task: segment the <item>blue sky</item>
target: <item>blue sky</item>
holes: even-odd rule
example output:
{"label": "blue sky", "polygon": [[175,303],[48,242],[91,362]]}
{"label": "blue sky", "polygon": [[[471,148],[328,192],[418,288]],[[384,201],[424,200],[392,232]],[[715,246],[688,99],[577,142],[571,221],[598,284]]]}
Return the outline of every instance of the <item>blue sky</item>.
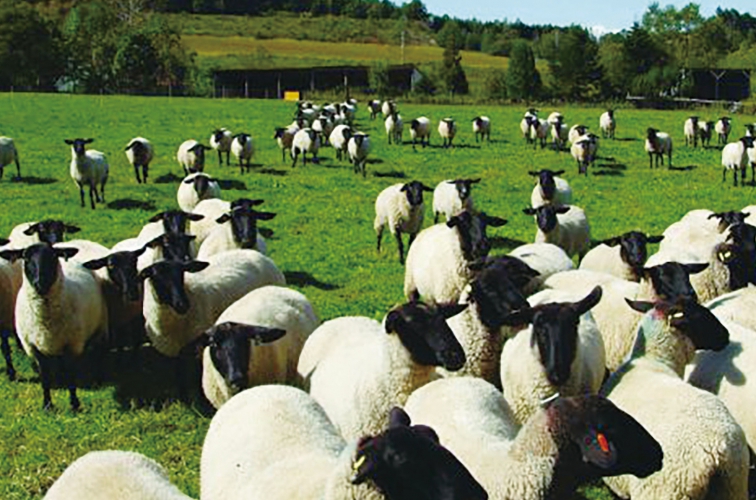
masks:
{"label": "blue sky", "polygon": [[[585,0],[575,3],[564,0],[521,0],[517,1],[487,0],[449,0],[422,0],[430,13],[441,16],[447,14],[451,17],[466,19],[476,18],[483,21],[494,20],[506,20],[513,22],[519,19],[526,24],[551,24],[561,26],[576,24],[589,28],[597,28],[612,31],[616,31],[631,27],[634,22],[639,22],[651,1],[645,0]],[[756,5],[753,0],[732,0],[726,3],[713,1],[698,1],[702,15],[708,17],[714,14],[718,6],[737,9],[740,13],[749,12],[756,17]],[[659,4],[663,7],[670,4],[680,8],[690,3],[689,1],[673,2],[660,0]]]}

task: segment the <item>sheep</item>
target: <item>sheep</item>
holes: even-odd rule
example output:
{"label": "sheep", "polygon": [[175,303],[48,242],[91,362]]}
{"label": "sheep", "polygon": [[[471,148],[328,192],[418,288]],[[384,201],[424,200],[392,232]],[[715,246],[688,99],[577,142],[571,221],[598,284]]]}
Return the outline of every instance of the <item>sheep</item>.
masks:
{"label": "sheep", "polygon": [[309,383],[311,396],[321,405],[342,436],[348,440],[381,431],[386,413],[395,405],[403,405],[411,391],[435,378],[435,366],[442,366],[449,371],[458,371],[465,365],[466,354],[445,320],[466,309],[467,304],[451,304],[429,305],[422,302],[412,301],[389,310],[382,323],[366,317],[341,317],[327,321],[317,328],[307,339],[300,355],[297,370]]}
{"label": "sheep", "polygon": [[[426,498],[456,500],[485,500],[487,494],[452,454],[440,445],[434,432],[426,426],[410,426],[410,419],[401,408],[393,408],[379,432],[348,444],[335,428],[322,408],[305,392],[288,386],[268,385],[250,389],[234,397],[216,413],[211,422],[203,445],[200,469],[201,498],[205,500],[235,499],[266,500],[316,499],[333,500],[341,499],[374,500],[385,498]],[[281,481],[285,477],[296,477],[297,481]]]}
{"label": "sheep", "polygon": [[381,111],[384,116],[385,117],[386,117],[392,113],[397,111],[397,105],[395,101],[391,100],[387,100],[382,103],[381,107]]}
{"label": "sheep", "polygon": [[581,261],[579,268],[603,272],[625,280],[638,282],[641,278],[644,265],[647,259],[647,243],[660,243],[664,236],[651,236],[639,231],[632,231],[604,240],[586,254]]}
{"label": "sheep", "polygon": [[568,133],[568,140],[570,144],[572,144],[588,133],[588,127],[584,125],[580,124],[576,124],[571,126]]}
{"label": "sheep", "polygon": [[597,148],[598,144],[594,135],[590,134],[586,134],[573,142],[570,148],[571,155],[578,165],[578,174],[584,174],[587,176],[588,167],[595,161]]}
{"label": "sheep", "polygon": [[535,119],[537,120],[536,116],[531,114],[526,113],[520,123],[520,129],[524,139],[527,144],[533,143],[530,136],[530,131],[531,125]]}
{"label": "sheep", "polygon": [[700,133],[699,120],[699,116],[690,116],[684,123],[684,130],[685,142],[686,146],[693,145],[693,147],[697,147],[698,138]]}
{"label": "sheep", "polygon": [[[749,155],[748,150],[754,147],[754,137],[744,137],[735,142],[726,144],[722,150],[722,158],[721,162],[723,167],[722,174],[722,179],[725,183],[727,170],[733,170],[733,186],[737,187],[738,169],[741,173],[741,186],[745,185],[746,169],[749,163]],[[756,179],[752,176],[752,181],[756,183]]]}
{"label": "sheep", "polygon": [[655,438],[633,418],[605,398],[598,396],[560,397],[544,405],[521,427],[515,423],[508,403],[492,385],[473,377],[460,377],[432,382],[412,392],[405,408],[414,423],[431,426],[438,434],[441,442],[458,458],[481,484],[492,500],[554,500],[572,498],[578,485],[598,476],[630,474],[645,478],[662,467],[663,452]]}
{"label": "sheep", "polygon": [[[16,371],[13,364],[9,341],[12,336],[15,329],[15,308],[18,291],[21,285],[21,277],[17,275],[12,265],[4,260],[0,259],[0,347],[6,366],[6,375],[10,381],[14,381],[16,377]],[[0,246],[8,245],[9,240],[0,238]]]}
{"label": "sheep", "polygon": [[434,224],[438,222],[439,214],[443,214],[447,221],[452,217],[466,210],[472,212],[474,208],[471,193],[472,185],[481,182],[480,178],[473,179],[462,179],[446,180],[439,183],[433,191],[433,202]]}
{"label": "sheep", "polygon": [[537,179],[537,183],[531,195],[531,205],[533,208],[548,204],[552,204],[556,206],[570,205],[572,201],[572,191],[567,181],[558,176],[563,175],[565,170],[554,171],[547,169],[542,169],[537,171],[532,170],[527,173]]}
{"label": "sheep", "polygon": [[19,157],[16,147],[12,138],[3,136],[0,136],[0,179],[2,179],[4,168],[12,163],[15,163],[17,170],[17,179],[21,179]]}
{"label": "sheep", "polygon": [[552,124],[550,121],[551,129],[552,143],[555,150],[557,151],[561,151],[568,139],[568,132],[569,130],[566,124],[563,123],[563,118],[560,113]]}
{"label": "sheep", "polygon": [[[752,147],[747,149],[748,162],[750,163],[752,175],[752,183],[756,183],[756,147]],[[752,135],[751,140],[752,142],[756,142]]]}
{"label": "sheep", "polygon": [[238,159],[241,174],[245,173],[245,163],[246,163],[246,172],[251,172],[251,166],[250,161],[254,153],[254,147],[252,138],[249,134],[243,133],[234,135],[230,146],[230,151]]}
{"label": "sheep", "polygon": [[140,240],[148,241],[164,233],[185,234],[187,230],[187,223],[193,224],[204,219],[204,215],[188,212],[181,210],[169,210],[160,212],[149,219],[150,224],[145,225],[138,236]]}
{"label": "sheep", "polygon": [[[667,251],[673,248],[680,249],[684,252],[690,251],[691,247],[696,248],[709,245],[713,241],[731,225],[746,222],[750,212],[746,208],[739,212],[733,211],[715,213],[705,209],[696,209],[688,212],[678,221],[667,227],[663,233],[664,237],[659,246],[659,252]],[[756,206],[752,212],[756,215]]]}
{"label": "sheep", "polygon": [[86,145],[91,143],[95,140],[91,138],[86,139],[76,138],[75,140],[67,139],[63,142],[71,146],[71,150],[72,158],[70,166],[70,175],[79,188],[80,192],[81,207],[85,207],[84,198],[84,185],[89,186],[89,190],[91,209],[95,209],[95,201],[104,203],[105,199],[105,186],[108,179],[109,171],[109,165],[104,154],[96,150],[86,150]]}
{"label": "sheep", "polygon": [[438,132],[442,139],[444,149],[452,146],[452,142],[456,134],[456,124],[453,118],[445,118],[439,121]]}
{"label": "sheep", "polygon": [[727,330],[708,309],[690,300],[670,302],[665,301],[647,302],[627,300],[630,307],[644,313],[630,358],[612,375],[600,392],[640,422],[659,442],[664,450],[664,461],[661,471],[644,479],[622,476],[603,480],[619,497],[637,500],[671,498],[745,499],[748,495],[748,468],[749,454],[743,431],[730,414],[725,405],[716,396],[685,383],[681,378],[686,364],[691,361],[696,349],[722,350],[728,344],[729,335]]}
{"label": "sheep", "polygon": [[710,143],[715,124],[713,121],[699,121],[698,125],[699,129],[698,133],[700,137],[702,147],[709,147]]}
{"label": "sheep", "polygon": [[649,127],[647,130],[647,135],[645,143],[645,150],[649,156],[649,167],[654,168],[654,156],[656,160],[655,167],[659,168],[659,161],[664,166],[664,160],[663,156],[666,154],[669,160],[668,168],[672,168],[672,139],[668,134]]}
{"label": "sheep", "polygon": [[355,132],[348,141],[347,149],[349,160],[353,165],[355,174],[356,173],[362,172],[363,179],[366,175],[366,167],[367,157],[370,151],[370,140],[369,135],[359,132]]}
{"label": "sheep", "polygon": [[312,129],[318,133],[319,133],[326,145],[329,144],[328,140],[332,132],[335,125],[326,115],[322,115],[314,121],[312,125]]}
{"label": "sheep", "polygon": [[384,124],[389,144],[396,144],[401,145],[403,138],[403,129],[404,127],[402,117],[397,113],[391,113],[386,118]]}
{"label": "sheep", "polygon": [[356,106],[351,102],[344,102],[337,105],[339,112],[344,115],[345,121],[347,124],[352,125],[355,119],[356,111]]}
{"label": "sheep", "polygon": [[[147,334],[155,349],[166,356],[177,357],[181,349],[210,327],[227,307],[253,289],[272,284],[285,285],[285,279],[272,260],[256,251],[243,249],[227,251],[210,257],[207,262],[199,261],[182,262],[165,260],[156,262],[140,271],[138,278],[144,282],[144,295],[143,310]],[[185,278],[183,273],[190,273]]]}
{"label": "sheep", "polygon": [[182,211],[191,212],[200,201],[212,198],[221,198],[221,189],[217,181],[210,176],[201,172],[196,172],[188,175],[182,180],[177,191],[177,202]]}
{"label": "sheep", "polygon": [[539,207],[522,209],[524,214],[535,216],[537,227],[534,243],[552,243],[562,248],[571,257],[577,254],[580,261],[588,250],[590,242],[590,227],[584,210],[574,205],[557,207],[550,205],[544,205]]}
{"label": "sheep", "polygon": [[755,137],[756,135],[756,123],[749,123],[745,125],[746,129],[745,136],[748,137]]}
{"label": "sheep", "polygon": [[190,222],[189,233],[196,236],[196,243],[200,246],[211,232],[217,228],[217,219],[221,217],[225,214],[230,214],[232,210],[238,207],[247,210],[251,209],[264,203],[263,199],[254,199],[240,198],[231,202],[226,201],[215,198],[199,201],[193,212],[195,215],[202,216],[202,219]]}
{"label": "sheep", "polygon": [[721,117],[715,124],[714,129],[717,134],[718,138],[717,145],[723,145],[727,144],[728,139],[731,129],[731,119],[728,117]]}
{"label": "sheep", "polygon": [[307,338],[319,325],[319,321],[310,303],[304,295],[297,291],[278,286],[265,286],[250,292],[235,302],[222,313],[213,326],[199,337],[199,343],[204,346],[202,385],[205,395],[215,408],[219,408],[234,395],[249,387],[272,383],[277,383],[302,386],[302,380],[297,371],[297,364],[300,353]]}
{"label": "sheep", "polygon": [[413,151],[416,151],[415,145],[418,138],[423,148],[430,145],[430,121],[427,117],[421,116],[421,117],[414,119],[410,123],[410,136],[412,140]]}
{"label": "sheep", "polygon": [[412,181],[405,184],[395,184],[384,189],[376,198],[375,207],[376,215],[373,226],[377,236],[377,252],[380,252],[383,232],[386,225],[397,241],[400,263],[404,265],[404,249],[402,239],[402,233],[409,233],[408,249],[411,246],[422,226],[424,215],[424,206],[423,193],[433,190],[419,181]]}
{"label": "sheep", "polygon": [[187,176],[193,173],[204,171],[205,159],[205,151],[210,150],[211,148],[200,143],[195,140],[191,139],[183,142],[178,148],[176,156],[177,160],[184,171],[184,175]]}
{"label": "sheep", "polygon": [[74,358],[81,356],[88,341],[98,335],[108,338],[108,313],[99,284],[92,273],[76,262],[59,263],[60,258],[70,259],[78,250],[51,246],[45,243],[37,243],[23,249],[0,251],[0,258],[12,260],[22,259],[24,264],[24,278],[17,297],[15,311],[16,329],[24,351],[37,360],[40,372],[40,380],[43,392],[43,408],[47,410],[53,407],[50,393],[52,373],[52,357],[62,357],[66,383],[68,387],[71,410],[77,412],[81,406],[77,396]]}
{"label": "sheep", "polygon": [[472,129],[475,136],[476,144],[480,135],[481,143],[484,139],[488,142],[490,142],[491,125],[490,120],[487,116],[476,116],[472,121]]}
{"label": "sheep", "polygon": [[335,149],[338,160],[342,160],[344,155],[347,151],[348,142],[352,135],[352,130],[348,125],[342,124],[334,127],[329,137],[329,141],[332,147]]}
{"label": "sheep", "polygon": [[599,121],[599,125],[603,138],[608,138],[615,139],[616,126],[616,122],[613,109],[609,109],[601,114]]}
{"label": "sheep", "polygon": [[291,156],[293,161],[292,168],[296,167],[297,160],[300,154],[302,155],[304,164],[307,165],[307,154],[308,152],[312,154],[312,163],[318,163],[319,161],[317,156],[320,145],[320,134],[310,128],[305,128],[299,130],[296,132],[292,141],[291,152]]}
{"label": "sheep", "polygon": [[156,462],[139,453],[115,450],[92,451],[74,461],[53,484],[46,494],[43,500],[66,500],[74,498],[100,498],[112,500],[192,500],[189,496],[185,495],[171,482],[165,469]]}
{"label": "sheep", "polygon": [[559,290],[544,290],[528,298],[530,305],[513,312],[502,320],[506,326],[530,325],[517,333],[505,344],[501,352],[500,373],[503,394],[511,407],[517,422],[525,423],[537,409],[542,401],[556,394],[567,396],[597,393],[605,376],[605,352],[602,337],[589,310],[599,302],[603,289],[597,285],[590,293],[575,301],[578,297],[574,294]]}
{"label": "sheep", "polygon": [[380,100],[373,99],[375,100],[370,100],[367,104],[368,109],[370,113],[370,119],[375,120],[379,112],[381,112],[382,104]]}
{"label": "sheep", "polygon": [[259,212],[247,206],[241,205],[236,205],[215,220],[218,226],[207,234],[206,238],[204,238],[197,254],[198,260],[205,260],[211,256],[224,251],[236,249],[251,249],[256,250],[263,254],[267,254],[267,245],[264,239],[258,232],[257,221],[262,220],[272,220],[277,214],[269,212]]}
{"label": "sheep", "polygon": [[[136,137],[129,142],[125,149],[126,156],[129,162],[133,167],[136,179],[141,185],[143,177],[145,185],[147,181],[149,165],[154,156],[154,149],[150,141],[141,137]],[[140,178],[139,171],[140,166],[142,171],[142,178]]]}
{"label": "sheep", "polygon": [[404,292],[407,298],[416,298],[422,296],[425,300],[440,303],[457,302],[472,273],[468,267],[469,263],[488,255],[491,245],[486,234],[487,226],[500,227],[506,224],[507,220],[482,213],[474,214],[464,211],[443,224],[438,224],[421,231],[408,251],[405,269]]}
{"label": "sheep", "polygon": [[55,219],[47,219],[37,222],[33,222],[21,223],[13,228],[9,236],[10,244],[12,248],[24,248],[38,242],[44,242],[53,245],[53,244],[63,242],[65,234],[74,234],[81,231],[80,227]]}
{"label": "sheep", "polygon": [[273,137],[276,141],[282,153],[282,161],[286,162],[286,152],[291,151],[293,139],[295,134],[301,128],[291,126],[287,128],[279,127],[275,129],[275,132]]}
{"label": "sheep", "polygon": [[222,154],[226,152],[226,166],[230,164],[229,160],[230,150],[233,138],[233,134],[227,128],[220,128],[214,130],[209,139],[210,148],[214,149],[218,152],[219,166],[222,166]]}
{"label": "sheep", "polygon": [[574,265],[572,261],[562,248],[550,243],[533,243],[519,246],[512,250],[508,255],[518,258],[524,262],[538,273],[523,289],[524,295],[530,295],[541,289],[544,282],[552,275],[557,273],[574,269]]}
{"label": "sheep", "polygon": [[535,118],[530,120],[530,138],[533,144],[534,150],[539,142],[542,150],[545,146],[547,137],[550,129],[550,125],[546,120]]}

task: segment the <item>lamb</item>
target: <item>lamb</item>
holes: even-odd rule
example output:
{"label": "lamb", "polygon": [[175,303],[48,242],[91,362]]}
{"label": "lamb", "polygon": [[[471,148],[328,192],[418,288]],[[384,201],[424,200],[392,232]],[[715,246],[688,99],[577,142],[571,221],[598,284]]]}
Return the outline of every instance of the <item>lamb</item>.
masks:
{"label": "lamb", "polygon": [[434,224],[438,222],[439,214],[443,214],[447,221],[452,217],[466,210],[472,212],[474,208],[471,193],[472,185],[481,182],[480,178],[473,179],[462,179],[446,180],[439,183],[433,191],[433,202]]}
{"label": "lamb", "polygon": [[370,151],[370,142],[369,135],[359,132],[355,132],[350,138],[347,145],[347,150],[350,162],[353,164],[355,173],[361,172],[364,178],[366,175],[366,167],[367,157]]}
{"label": "lamb", "polygon": [[91,138],[85,139],[78,138],[71,140],[66,138],[65,143],[71,146],[72,159],[70,166],[70,173],[71,177],[76,183],[80,191],[81,207],[85,207],[84,198],[84,185],[89,186],[89,190],[91,209],[95,209],[95,201],[104,203],[105,199],[104,192],[109,173],[109,165],[104,154],[96,150],[86,150],[86,145],[91,143],[95,140]]}
{"label": "lamb", "polygon": [[262,220],[272,220],[277,214],[269,212],[259,212],[247,206],[241,205],[236,205],[227,212],[220,216],[215,221],[219,226],[212,230],[203,241],[196,256],[200,260],[205,260],[211,256],[228,250],[239,249],[251,249],[256,250],[263,254],[267,254],[267,245],[264,239],[258,232],[257,221]]}
{"label": "lamb", "polygon": [[[154,149],[150,141],[141,137],[136,137],[129,142],[125,149],[126,156],[129,162],[133,167],[136,179],[141,185],[143,177],[145,185],[147,182],[148,172],[150,163],[153,159],[154,155]],[[139,172],[140,166],[142,171],[142,178],[140,178]]]}
{"label": "lamb", "polygon": [[731,129],[731,119],[728,117],[721,117],[715,124],[714,129],[718,136],[717,144],[723,145],[727,144],[728,139]]}
{"label": "lamb", "polygon": [[506,219],[490,216],[482,212],[475,215],[465,211],[443,224],[438,224],[425,229],[419,233],[413,245],[409,248],[405,270],[404,291],[405,297],[410,298],[422,296],[425,300],[438,303],[457,302],[463,290],[472,275],[468,266],[472,262],[488,255],[491,245],[486,234],[487,226],[500,227],[507,223]]}
{"label": "lamb", "polygon": [[110,500],[192,500],[189,496],[185,495],[171,482],[165,469],[156,462],[139,453],[115,450],[92,451],[74,461],[55,482],[45,495],[44,500],[66,500],[74,498],[106,498]]}
{"label": "lamb", "polygon": [[438,130],[440,136],[441,136],[444,148],[452,147],[452,142],[456,134],[456,124],[453,118],[445,118],[439,121]]}
{"label": "lamb", "polygon": [[560,397],[546,404],[522,427],[515,423],[508,403],[492,385],[471,376],[431,382],[412,393],[405,407],[413,422],[431,426],[438,434],[441,442],[454,453],[486,490],[491,500],[555,500],[572,498],[578,485],[596,477],[624,474],[646,477],[662,467],[663,452],[655,438],[633,418],[605,398],[594,395],[575,397]]}
{"label": "lamb", "polygon": [[[456,500],[485,500],[487,494],[453,455],[440,445],[434,432],[426,426],[410,426],[410,419],[401,408],[392,409],[379,434],[362,436],[359,441],[348,444],[339,434],[321,407],[309,396],[299,389],[278,385],[268,385],[250,389],[232,398],[212,419],[203,445],[200,471],[202,500],[247,500],[336,499],[375,500],[386,498],[426,498]],[[287,477],[296,477],[295,481],[281,481]]]}
{"label": "lamb", "polygon": [[[177,357],[181,349],[210,327],[227,307],[253,289],[272,284],[285,285],[285,277],[269,258],[253,250],[231,250],[210,257],[207,262],[197,261],[183,262],[166,260],[156,262],[139,272],[139,279],[145,282],[143,313],[145,318],[147,334],[155,349],[166,356]],[[184,273],[190,273],[185,280]]]}
{"label": "lamb", "polygon": [[15,163],[17,170],[17,179],[21,178],[19,161],[18,157],[18,153],[12,138],[3,136],[0,136],[0,179],[2,179],[4,168],[12,163]]}
{"label": "lamb", "polygon": [[[687,384],[681,379],[686,364],[691,361],[696,349],[722,350],[729,342],[729,333],[708,309],[692,301],[654,302],[628,301],[632,308],[645,313],[639,327],[635,346],[629,359],[605,384],[601,393],[640,422],[659,442],[664,450],[664,463],[659,472],[644,479],[622,476],[603,480],[620,497],[638,500],[672,498],[744,499],[748,497],[748,469],[749,453],[744,434],[725,406],[716,396]],[[649,399],[649,390],[653,391],[653,398]]]}
{"label": "lamb", "polygon": [[80,403],[76,393],[76,382],[74,358],[81,356],[88,341],[97,335],[108,336],[108,313],[99,284],[91,272],[75,262],[60,263],[59,258],[71,258],[77,253],[77,249],[55,248],[45,243],[37,243],[23,249],[0,251],[0,258],[11,260],[24,259],[24,279],[16,300],[15,315],[17,332],[24,351],[35,358],[39,366],[44,409],[51,409],[53,405],[50,395],[53,357],[62,357],[65,378],[69,391],[69,398],[72,411],[79,411]]}
{"label": "lamb", "polygon": [[233,135],[227,128],[220,128],[214,130],[209,139],[210,147],[218,152],[219,163],[219,167],[222,166],[222,154],[226,152],[226,165],[229,166],[229,158]]}
{"label": "lamb", "polygon": [[625,280],[638,282],[641,278],[644,265],[647,259],[647,244],[660,242],[665,236],[650,236],[640,231],[630,231],[618,236],[612,237],[601,242],[584,256],[580,263],[580,269],[587,269],[606,273]]}
{"label": "lamb", "polygon": [[386,226],[397,241],[400,263],[404,265],[404,249],[402,239],[402,233],[409,233],[408,247],[410,247],[422,226],[424,215],[423,191],[433,191],[418,180],[404,184],[395,184],[384,189],[378,196],[375,203],[376,216],[374,222],[374,229],[377,235],[377,251],[380,252],[383,231]]}
{"label": "lamb", "polygon": [[531,195],[531,206],[535,208],[543,205],[550,204],[557,206],[570,205],[572,201],[572,190],[567,181],[558,176],[565,174],[565,170],[554,171],[547,169],[542,169],[537,171],[532,170],[527,173],[537,179],[537,183]]}
{"label": "lamb", "polygon": [[245,165],[247,173],[251,171],[250,161],[254,153],[254,147],[252,138],[249,134],[243,133],[234,135],[230,147],[230,151],[238,159],[241,174],[245,173]]}
{"label": "lamb", "polygon": [[693,145],[693,147],[697,147],[698,137],[700,133],[699,120],[698,116],[690,116],[684,123],[684,133],[686,146]]}
{"label": "lamb", "polygon": [[336,152],[338,160],[342,160],[345,153],[346,154],[348,142],[352,135],[352,130],[348,125],[342,124],[334,127],[329,137],[329,142]]}
{"label": "lamb", "polygon": [[292,147],[293,139],[296,133],[300,128],[299,126],[291,126],[287,128],[277,127],[273,136],[282,152],[282,161],[286,162],[286,152],[291,151]]}
{"label": "lamb", "polygon": [[317,328],[307,339],[300,355],[297,369],[300,375],[309,381],[310,394],[323,408],[342,436],[349,441],[383,429],[385,416],[394,405],[403,405],[412,391],[435,378],[435,366],[441,366],[450,371],[457,371],[465,365],[466,354],[445,320],[466,309],[467,304],[444,304],[433,306],[420,302],[412,301],[391,309],[382,323],[366,317],[342,317],[327,321]]}
{"label": "lamb", "polygon": [[549,204],[534,208],[527,208],[522,211],[527,215],[536,216],[537,230],[534,243],[552,243],[562,248],[571,257],[577,254],[580,260],[588,251],[590,242],[590,228],[584,210],[574,205],[557,207]]}
{"label": "lamb", "polygon": [[430,120],[424,116],[414,119],[410,123],[410,136],[412,140],[413,151],[415,151],[416,140],[418,139],[423,148],[430,144]]}
{"label": "lamb", "polygon": [[195,140],[191,139],[185,141],[179,146],[176,157],[181,167],[183,168],[185,176],[198,172],[202,172],[204,170],[205,162],[205,152],[211,148],[200,143]]}
{"label": "lamb", "polygon": [[307,165],[307,154],[308,152],[312,154],[312,163],[319,163],[317,156],[320,145],[320,134],[310,128],[305,128],[299,130],[296,132],[292,141],[291,152],[291,156],[293,160],[292,168],[296,167],[297,160],[300,154],[302,155],[304,164]]}
{"label": "lamb", "polygon": [[609,109],[600,115],[599,125],[603,138],[608,138],[615,139],[616,125],[616,121],[614,115],[614,110]]}
{"label": "lamb", "polygon": [[476,143],[478,142],[478,138],[480,135],[480,141],[482,142],[484,138],[487,142],[490,142],[491,125],[490,120],[487,116],[476,116],[472,121],[472,129],[475,136]]}
{"label": "lamb", "polygon": [[401,145],[403,137],[403,129],[404,127],[402,118],[398,113],[394,112],[389,114],[385,120],[384,125],[388,139],[388,143]]}
{"label": "lamb", "polygon": [[600,286],[596,286],[590,293],[576,301],[577,295],[559,290],[544,290],[528,298],[530,305],[513,312],[501,321],[510,326],[531,324],[505,343],[501,353],[500,372],[503,394],[511,407],[516,421],[523,424],[536,412],[542,401],[556,394],[567,396],[598,393],[605,374],[605,353],[601,334],[589,311],[601,300],[602,290]]}
{"label": "lamb", "polygon": [[710,143],[715,124],[713,121],[699,121],[698,125],[699,129],[698,133],[700,137],[701,141],[702,147],[709,147]]}
{"label": "lamb", "polygon": [[221,198],[221,189],[217,181],[210,176],[201,172],[197,172],[188,175],[182,180],[177,191],[177,202],[182,211],[191,212],[200,201],[212,198]]}
{"label": "lamb", "polygon": [[658,168],[660,160],[662,165],[664,164],[664,160],[663,156],[666,154],[669,160],[669,169],[672,165],[672,139],[668,134],[649,127],[647,130],[647,137],[645,143],[645,150],[649,156],[649,167],[654,168],[654,156],[656,160],[655,165]]}
{"label": "lamb", "polygon": [[524,262],[538,273],[523,289],[523,293],[527,296],[533,294],[542,288],[544,282],[551,276],[557,273],[574,269],[574,265],[572,261],[562,248],[550,243],[533,243],[519,246],[512,250],[509,255],[518,258]]}
{"label": "lamb", "polygon": [[276,383],[302,386],[302,380],[297,371],[297,364],[300,353],[307,338],[319,325],[319,321],[310,303],[304,295],[297,291],[277,286],[265,286],[250,292],[235,302],[224,311],[213,326],[199,337],[199,342],[204,345],[202,385],[205,395],[215,408],[219,408],[234,395],[249,387]]}
{"label": "lamb", "polygon": [[[737,187],[738,169],[741,173],[741,186],[745,185],[746,169],[749,163],[749,155],[748,150],[754,148],[754,137],[743,137],[733,143],[729,143],[724,146],[722,150],[722,158],[721,162],[723,167],[722,174],[722,179],[725,183],[727,170],[733,170],[733,186]],[[756,179],[751,178],[754,183]]]}
{"label": "lamb", "polygon": [[598,147],[597,137],[593,134],[587,134],[580,137],[572,143],[570,150],[572,156],[576,161],[578,165],[578,174],[582,173],[587,175],[588,166],[592,165],[595,160]]}

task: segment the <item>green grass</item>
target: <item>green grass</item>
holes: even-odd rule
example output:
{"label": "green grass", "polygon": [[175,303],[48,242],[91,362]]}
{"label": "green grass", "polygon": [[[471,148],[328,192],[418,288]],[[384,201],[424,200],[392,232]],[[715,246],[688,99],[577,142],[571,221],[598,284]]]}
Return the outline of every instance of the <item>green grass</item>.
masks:
{"label": "green grass", "polygon": [[[135,235],[152,214],[175,206],[176,182],[153,182],[182,172],[173,157],[180,142],[191,137],[206,142],[213,128],[220,126],[253,134],[256,146],[255,162],[262,165],[243,177],[235,167],[218,167],[215,156],[210,155],[207,172],[239,189],[224,191],[224,198],[264,197],[264,208],[279,215],[265,225],[275,232],[268,245],[270,256],[314,305],[322,320],[344,315],[362,315],[378,318],[402,299],[403,270],[398,263],[395,244],[387,238],[383,253],[376,256],[373,224],[375,196],[388,185],[417,178],[432,186],[444,179],[462,176],[484,178],[473,191],[477,207],[510,220],[508,225],[490,232],[499,237],[494,253],[509,251],[504,239],[531,242],[535,231],[533,220],[520,212],[529,202],[533,182],[525,171],[539,168],[566,169],[576,203],[587,211],[594,239],[599,240],[635,228],[657,234],[690,209],[703,207],[715,210],[738,209],[753,202],[754,187],[732,188],[730,179],[722,184],[718,150],[689,149],[682,145],[682,124],[688,113],[617,110],[618,141],[601,141],[598,165],[588,177],[578,177],[570,154],[527,148],[519,135],[520,107],[399,105],[405,120],[424,114],[434,122],[433,147],[413,153],[410,146],[388,147],[380,121],[370,122],[361,104],[358,128],[372,133],[373,149],[366,179],[354,175],[348,165],[336,162],[332,150],[322,149],[321,164],[291,169],[272,140],[273,126],[291,123],[294,104],[274,101],[0,94],[4,118],[1,134],[16,138],[25,182],[9,182],[10,166],[0,184],[4,207],[0,214],[0,234],[7,235],[15,224],[52,216],[83,228],[77,236],[109,245]],[[137,450],[161,462],[182,491],[198,497],[200,447],[209,421],[195,408],[178,403],[158,404],[158,409],[136,408],[122,384],[82,389],[82,414],[71,415],[62,389],[52,395],[58,409],[51,413],[41,412],[41,391],[28,361],[15,351],[22,382],[0,381],[0,457],[0,497],[4,499],[40,498],[69,463],[89,450],[112,448]],[[68,174],[70,154],[64,138],[95,137],[93,147],[108,154],[112,174],[106,190],[110,208],[80,209],[77,189]],[[671,133],[676,145],[674,165],[684,170],[649,170],[642,140],[645,128],[651,125]],[[122,149],[137,134],[154,142],[157,154],[148,186],[137,185]],[[154,386],[169,386],[168,374],[130,366],[126,374],[142,383],[132,390],[154,392]],[[434,129],[439,118],[456,117],[461,125],[455,148],[443,151]],[[468,121],[481,112],[492,118],[492,143],[476,145]],[[596,129],[600,108],[561,107],[568,123],[583,122]],[[582,498],[611,499],[603,488],[589,487]],[[754,117],[735,117],[736,132]],[[716,116],[714,111],[700,113],[703,118]],[[426,218],[432,217],[427,199]]]}

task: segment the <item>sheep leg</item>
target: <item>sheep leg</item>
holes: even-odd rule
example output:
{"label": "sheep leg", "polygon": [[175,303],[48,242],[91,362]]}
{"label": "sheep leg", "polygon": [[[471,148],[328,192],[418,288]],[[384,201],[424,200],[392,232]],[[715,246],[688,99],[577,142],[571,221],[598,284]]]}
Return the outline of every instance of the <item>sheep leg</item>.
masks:
{"label": "sheep leg", "polygon": [[69,399],[72,412],[78,412],[80,408],[80,402],[76,393],[76,368],[77,364],[73,355],[69,353],[64,353],[62,360],[62,364],[65,382],[69,392]]}
{"label": "sheep leg", "polygon": [[649,153],[649,166],[651,170],[653,167],[653,154],[651,153]]}
{"label": "sheep leg", "polygon": [[723,169],[723,182],[727,181],[726,180],[726,173],[727,169],[725,166]]}
{"label": "sheep leg", "polygon": [[100,202],[105,203],[105,187],[107,180],[107,178],[101,182],[99,193],[100,197]]}
{"label": "sheep leg", "polygon": [[99,197],[96,193],[96,187],[95,187],[93,182],[91,182],[89,188],[89,193],[91,208],[95,210],[95,204],[96,200],[99,201]]}
{"label": "sheep leg", "polygon": [[222,166],[222,153],[219,148],[218,153],[219,163],[219,167]]}
{"label": "sheep leg", "polygon": [[84,197],[85,197],[83,186],[83,185],[81,182],[77,181],[76,182],[80,190],[81,208],[85,207]]}
{"label": "sheep leg", "polygon": [[17,169],[17,179],[21,179],[20,169],[20,165],[17,157],[15,158],[15,162]]}
{"label": "sheep leg", "polygon": [[229,166],[230,164],[230,151],[227,151],[226,154],[226,165]]}
{"label": "sheep leg", "polygon": [[296,153],[292,153],[292,160],[293,158],[292,168],[295,168],[296,166],[297,161],[298,157],[298,150]]}
{"label": "sheep leg", "polygon": [[400,264],[404,265],[404,249],[401,234],[401,232],[397,229],[395,233],[395,237],[397,242],[399,254],[399,258]]}
{"label": "sheep leg", "polygon": [[139,173],[139,166],[136,162],[133,166],[135,175],[137,181],[141,184],[141,181]]}
{"label": "sheep leg", "polygon": [[51,398],[50,390],[51,388],[51,359],[39,352],[35,346],[33,349],[33,353],[39,367],[40,379],[43,392],[43,410],[52,410],[54,407]]}
{"label": "sheep leg", "polygon": [[434,212],[434,224],[438,224],[439,212]]}
{"label": "sheep leg", "polygon": [[380,253],[381,247],[382,235],[384,230],[384,226],[381,226],[377,231],[377,252]]}
{"label": "sheep leg", "polygon": [[4,359],[6,363],[6,373],[10,381],[14,381],[16,377],[16,372],[12,360],[11,348],[10,345],[9,340],[11,332],[7,330],[3,330],[0,334],[1,337],[0,342],[0,350],[2,350],[2,354]]}
{"label": "sheep leg", "polygon": [[147,182],[149,166],[149,164],[146,164],[142,165],[142,173],[143,181],[146,185]]}
{"label": "sheep leg", "polygon": [[361,163],[361,169],[363,178],[367,177],[366,176],[366,159],[363,159]]}

